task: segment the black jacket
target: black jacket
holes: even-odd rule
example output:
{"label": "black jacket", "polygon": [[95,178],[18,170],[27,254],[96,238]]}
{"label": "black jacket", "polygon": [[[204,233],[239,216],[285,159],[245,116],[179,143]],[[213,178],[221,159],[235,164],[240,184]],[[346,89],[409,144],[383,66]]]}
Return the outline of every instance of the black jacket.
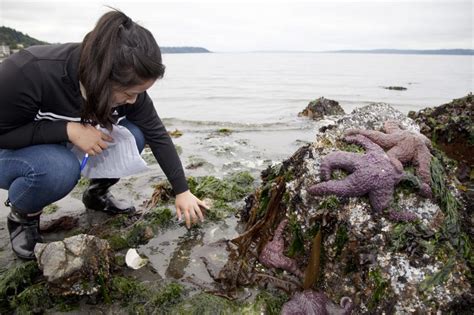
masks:
{"label": "black jacket", "polygon": [[[34,46],[14,54],[0,63],[0,149],[17,149],[36,144],[59,143],[68,141],[66,125],[69,120],[79,122],[83,102],[79,87],[78,69],[80,50],[80,44],[74,43],[56,45]],[[138,96],[136,103],[132,105],[126,105],[115,108],[118,117],[125,117],[140,128],[153,153],[177,194],[186,191],[188,188],[181,163],[173,143],[160,119],[148,94],[144,92]]]}

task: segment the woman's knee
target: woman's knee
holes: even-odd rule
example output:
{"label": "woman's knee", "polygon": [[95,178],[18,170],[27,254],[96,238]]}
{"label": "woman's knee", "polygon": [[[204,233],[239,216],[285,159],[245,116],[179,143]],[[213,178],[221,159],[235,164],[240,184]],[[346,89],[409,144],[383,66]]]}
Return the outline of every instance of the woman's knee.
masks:
{"label": "woman's knee", "polygon": [[80,173],[79,162],[73,153],[64,146],[58,145],[39,145],[17,150],[12,154],[11,159],[17,162],[21,162],[22,168],[11,172],[11,180],[8,187],[10,199],[14,205],[27,212],[32,211],[36,211],[44,206],[60,199],[69,193],[77,183],[80,177]]}
{"label": "woman's knee", "polygon": [[120,125],[126,128],[131,132],[135,139],[137,146],[139,152],[142,152],[145,146],[146,141],[142,131],[141,132],[140,128],[133,123],[126,119],[122,119],[119,124]]}
{"label": "woman's knee", "polygon": [[56,145],[48,150],[51,158],[45,157],[45,165],[38,168],[37,173],[40,174],[43,181],[49,184],[52,189],[61,195],[65,195],[74,188],[80,178],[80,164],[77,158],[70,150],[63,146],[59,145]]}
{"label": "woman's knee", "polygon": [[56,191],[72,190],[77,183],[80,177],[80,166],[79,161],[75,155],[70,150],[63,146],[59,145],[53,145],[43,157],[44,161],[43,165],[36,166],[37,168],[36,173],[41,175],[43,180],[51,185],[50,187],[54,187]]}

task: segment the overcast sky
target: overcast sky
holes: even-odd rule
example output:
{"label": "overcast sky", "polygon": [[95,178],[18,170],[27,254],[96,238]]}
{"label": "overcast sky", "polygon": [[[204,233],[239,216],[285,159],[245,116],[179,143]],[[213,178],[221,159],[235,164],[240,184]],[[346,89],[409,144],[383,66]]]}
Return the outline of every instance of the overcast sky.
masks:
{"label": "overcast sky", "polygon": [[152,32],[160,46],[200,46],[216,52],[227,51],[285,50],[308,51],[389,48],[413,49],[464,48],[473,49],[473,8],[471,0],[465,1],[452,0],[444,1],[429,0],[367,1],[327,0],[323,1],[271,0],[210,1],[206,0],[171,1],[157,0],[144,1],[82,0],[71,1],[67,0],[0,0],[0,25],[10,27],[41,40],[49,42],[78,42],[93,28],[98,18],[109,9],[104,6],[108,5],[118,8]]}

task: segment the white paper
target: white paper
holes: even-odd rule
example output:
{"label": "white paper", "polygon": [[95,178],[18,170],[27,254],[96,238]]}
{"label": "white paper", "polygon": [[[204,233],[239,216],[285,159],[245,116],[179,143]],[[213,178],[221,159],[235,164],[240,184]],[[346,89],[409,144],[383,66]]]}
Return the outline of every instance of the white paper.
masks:
{"label": "white paper", "polygon": [[[114,125],[111,133],[105,128],[98,128],[100,131],[111,135],[114,140],[102,153],[94,156],[89,156],[86,166],[82,171],[82,176],[89,178],[119,178],[132,175],[149,170],[146,163],[141,157],[137,147],[135,139],[131,132],[127,128],[118,125]],[[85,155],[85,153],[74,145],[72,151],[81,163]]]}

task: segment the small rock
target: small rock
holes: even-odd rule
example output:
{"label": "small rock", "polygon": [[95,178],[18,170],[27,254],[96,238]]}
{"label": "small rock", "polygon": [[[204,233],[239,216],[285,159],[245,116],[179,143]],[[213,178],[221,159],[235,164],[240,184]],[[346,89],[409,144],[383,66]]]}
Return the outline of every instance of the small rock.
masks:
{"label": "small rock", "polygon": [[314,120],[319,120],[323,119],[326,115],[344,115],[345,113],[344,111],[337,101],[326,99],[322,97],[310,102],[304,110],[297,115],[300,116],[306,116]]}
{"label": "small rock", "polygon": [[98,292],[101,283],[109,277],[110,267],[110,263],[112,256],[111,250],[107,241],[91,235],[81,234],[59,241],[48,243],[38,243],[35,248],[35,255],[37,258],[39,267],[50,284],[52,292],[59,295],[90,295]]}
{"label": "small rock", "polygon": [[407,88],[406,87],[398,86],[390,86],[386,87],[382,87],[385,89],[392,90],[396,90],[400,91],[407,90]]}

